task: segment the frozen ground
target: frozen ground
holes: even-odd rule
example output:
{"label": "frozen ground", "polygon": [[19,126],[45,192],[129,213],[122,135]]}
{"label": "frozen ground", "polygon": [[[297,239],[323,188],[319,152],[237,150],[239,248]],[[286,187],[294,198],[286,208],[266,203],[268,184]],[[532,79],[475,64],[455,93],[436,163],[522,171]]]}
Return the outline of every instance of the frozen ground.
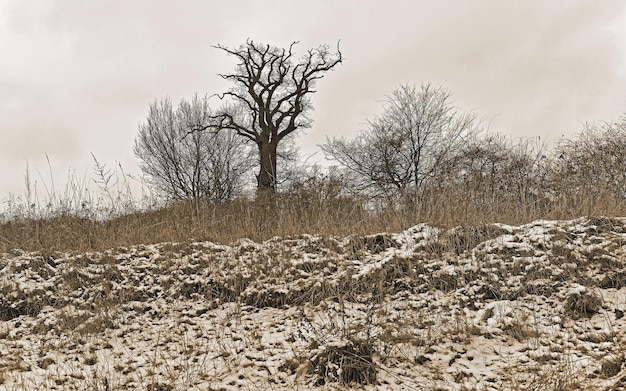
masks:
{"label": "frozen ground", "polygon": [[564,221],[539,221],[518,227],[498,225],[442,231],[421,224],[401,233],[339,239],[305,236],[271,240],[260,244],[243,239],[227,247],[206,242],[170,243],[114,249],[103,253],[68,254],[15,252],[0,255],[0,390],[270,390],[293,389],[490,390],[513,389],[552,390],[626,390],[626,225],[626,219],[605,218]]}

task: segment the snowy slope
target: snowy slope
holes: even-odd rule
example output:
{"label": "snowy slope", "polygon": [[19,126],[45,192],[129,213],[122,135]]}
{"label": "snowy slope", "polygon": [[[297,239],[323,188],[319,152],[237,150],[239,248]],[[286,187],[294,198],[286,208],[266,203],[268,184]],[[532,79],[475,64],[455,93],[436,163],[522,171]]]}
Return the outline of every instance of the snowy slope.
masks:
{"label": "snowy slope", "polygon": [[15,252],[0,255],[0,390],[141,390],[338,389],[449,390],[453,389],[626,390],[626,255],[626,218],[584,219],[568,221],[538,221],[518,227],[502,225],[441,230],[421,224],[401,233],[339,239],[305,235],[295,238],[278,238],[259,244],[245,239],[228,246],[205,242],[169,243],[116,249],[101,253],[72,254]]}

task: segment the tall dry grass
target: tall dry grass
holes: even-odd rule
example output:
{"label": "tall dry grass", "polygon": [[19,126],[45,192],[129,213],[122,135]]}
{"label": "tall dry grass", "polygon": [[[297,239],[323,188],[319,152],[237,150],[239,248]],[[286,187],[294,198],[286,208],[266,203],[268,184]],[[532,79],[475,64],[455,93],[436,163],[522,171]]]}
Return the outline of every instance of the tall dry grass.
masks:
{"label": "tall dry grass", "polygon": [[339,199],[320,202],[298,195],[280,195],[272,199],[253,200],[241,199],[221,204],[214,204],[198,200],[169,202],[166,206],[152,210],[134,212],[102,220],[65,213],[45,218],[19,219],[0,224],[0,252],[6,252],[12,249],[64,251],[102,250],[108,248],[129,246],[143,243],[170,242],[182,242],[192,239],[228,243],[244,237],[260,241],[276,236],[298,235],[305,233],[346,236],[352,234],[363,234],[389,229],[400,229],[402,224],[391,216],[376,215],[367,211],[357,199]]}
{"label": "tall dry grass", "polygon": [[511,224],[519,224],[538,219],[568,219],[584,216],[626,216],[626,202],[606,192],[597,191],[589,194],[566,194],[554,201],[516,200],[504,195],[485,200],[482,194],[472,194],[472,190],[450,187],[427,192],[423,203],[417,208],[388,207],[374,211],[366,207],[363,198],[340,196],[324,200],[314,191],[279,194],[274,197],[252,200],[243,198],[220,204],[196,200],[170,202],[165,206],[148,210],[131,212],[105,219],[77,215],[64,210],[46,217],[14,219],[0,224],[0,253],[18,249],[33,251],[85,251],[161,242],[184,242],[192,239],[228,243],[245,237],[259,242],[277,236],[297,236],[305,233],[337,236],[362,235],[380,232],[397,232],[424,221],[439,227],[478,226],[495,222]]}

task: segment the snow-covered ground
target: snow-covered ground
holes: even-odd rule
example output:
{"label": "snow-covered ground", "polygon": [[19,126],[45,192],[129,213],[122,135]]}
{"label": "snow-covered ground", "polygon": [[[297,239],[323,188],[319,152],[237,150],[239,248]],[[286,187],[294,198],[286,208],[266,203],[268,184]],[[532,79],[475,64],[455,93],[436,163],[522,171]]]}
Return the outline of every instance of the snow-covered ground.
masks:
{"label": "snow-covered ground", "polygon": [[68,254],[20,252],[0,255],[0,390],[271,390],[292,389],[491,390],[514,389],[553,390],[626,390],[626,218],[585,219],[566,221],[538,221],[518,227],[502,225],[441,230],[420,224],[401,233],[339,239],[308,236],[275,239],[259,244],[245,239],[228,246],[206,242],[168,243],[115,249],[101,253]]}

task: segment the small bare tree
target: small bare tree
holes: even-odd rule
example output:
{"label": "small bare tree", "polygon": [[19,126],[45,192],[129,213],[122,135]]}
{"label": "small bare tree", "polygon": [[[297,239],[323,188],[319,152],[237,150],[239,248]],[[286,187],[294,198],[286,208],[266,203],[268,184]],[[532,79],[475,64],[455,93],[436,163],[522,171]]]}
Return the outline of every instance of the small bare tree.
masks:
{"label": "small bare tree", "polygon": [[327,156],[335,160],[355,174],[361,189],[373,191],[374,195],[387,197],[391,202],[399,196],[409,204],[415,203],[427,183],[441,177],[441,171],[449,169],[449,163],[464,141],[475,130],[475,117],[470,114],[459,114],[449,101],[450,93],[441,88],[436,88],[429,84],[424,84],[419,87],[404,85],[397,89],[388,97],[382,115],[368,122],[368,127],[353,140],[335,139],[329,140],[321,147]]}
{"label": "small bare tree", "polygon": [[609,194],[617,199],[626,199],[626,115],[623,115],[619,120],[611,122],[585,124],[582,132],[573,140],[566,139],[562,140],[557,147],[557,158],[556,171],[554,175],[558,177],[558,182],[570,189],[570,192],[588,194]]}
{"label": "small bare tree", "polygon": [[173,109],[170,98],[151,104],[146,121],[139,125],[139,133],[135,141],[134,153],[140,160],[140,168],[157,191],[169,198],[178,199],[204,199],[221,202],[228,200],[240,191],[245,181],[245,177],[253,165],[249,147],[241,142],[233,132],[193,132],[191,128],[200,124],[208,124],[213,114],[210,109],[207,96],[200,98],[196,96],[190,101],[182,100],[177,109]]}
{"label": "small bare tree", "polygon": [[478,204],[495,208],[497,203],[505,204],[509,207],[534,205],[538,206],[539,201],[546,199],[547,190],[546,185],[549,160],[545,147],[538,138],[513,140],[501,134],[491,134],[473,138],[467,142],[456,160],[455,169],[451,174],[447,185],[462,189],[468,198],[468,204]]}
{"label": "small bare tree", "polygon": [[250,40],[238,48],[232,49],[219,45],[215,47],[238,59],[236,72],[219,75],[234,84],[231,90],[220,95],[220,99],[228,99],[228,104],[218,113],[212,117],[215,122],[195,127],[196,131],[211,129],[216,130],[230,130],[242,137],[255,143],[257,147],[259,159],[258,189],[276,192],[277,164],[277,153],[280,142],[298,130],[310,127],[312,121],[307,115],[312,108],[310,101],[310,95],[315,92],[314,87],[319,79],[343,60],[341,52],[331,53],[327,45],[310,50],[298,60],[294,59],[293,49],[297,42],[292,43],[287,49],[256,43]]}

